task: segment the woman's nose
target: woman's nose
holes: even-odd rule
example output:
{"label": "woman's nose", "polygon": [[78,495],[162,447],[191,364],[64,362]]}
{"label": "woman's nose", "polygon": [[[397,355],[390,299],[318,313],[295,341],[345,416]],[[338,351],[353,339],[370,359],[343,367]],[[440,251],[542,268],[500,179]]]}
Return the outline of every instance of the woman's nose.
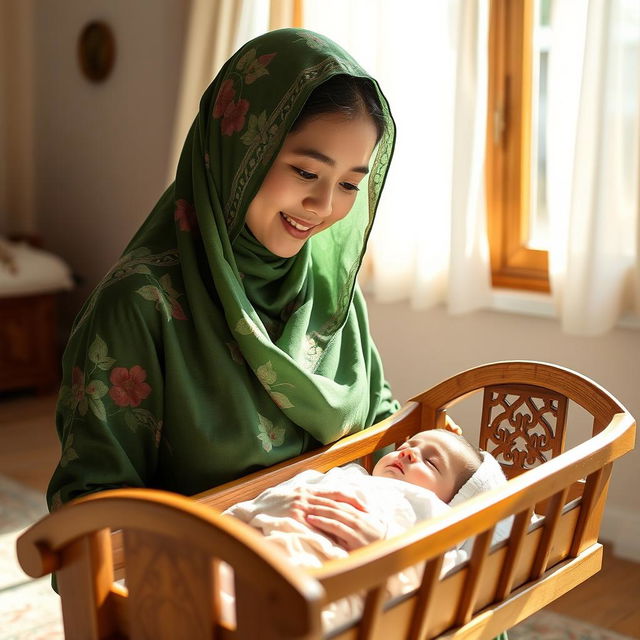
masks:
{"label": "woman's nose", "polygon": [[332,190],[330,187],[318,184],[314,186],[314,190],[303,199],[303,206],[305,210],[313,213],[319,217],[325,218],[331,215],[333,207],[332,198]]}

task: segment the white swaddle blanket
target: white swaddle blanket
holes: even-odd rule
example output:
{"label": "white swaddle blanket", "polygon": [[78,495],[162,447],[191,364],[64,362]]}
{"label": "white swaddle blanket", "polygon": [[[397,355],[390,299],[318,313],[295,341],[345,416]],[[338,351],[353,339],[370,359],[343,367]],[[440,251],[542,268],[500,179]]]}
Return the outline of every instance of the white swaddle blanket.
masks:
{"label": "white swaddle blanket", "polygon": [[[308,470],[281,484],[266,490],[253,500],[239,503],[227,509],[224,513],[236,517],[262,532],[270,543],[279,546],[295,566],[318,567],[328,560],[347,556],[348,552],[327,536],[307,525],[283,514],[293,492],[299,488],[345,491],[355,496],[365,505],[368,512],[386,526],[385,539],[404,532],[419,521],[434,517],[448,511],[450,507],[429,490],[400,480],[370,476],[365,469],[355,463],[342,467],[337,467],[325,473]],[[325,630],[333,629],[359,615],[362,609],[362,598],[354,596],[330,604],[323,612],[323,626]],[[423,566],[409,568],[393,576],[387,583],[388,597],[395,597],[411,591],[420,584]],[[455,565],[467,559],[468,553],[459,549],[452,549],[445,555],[442,572],[446,573]],[[225,609],[233,609],[227,595]]]}

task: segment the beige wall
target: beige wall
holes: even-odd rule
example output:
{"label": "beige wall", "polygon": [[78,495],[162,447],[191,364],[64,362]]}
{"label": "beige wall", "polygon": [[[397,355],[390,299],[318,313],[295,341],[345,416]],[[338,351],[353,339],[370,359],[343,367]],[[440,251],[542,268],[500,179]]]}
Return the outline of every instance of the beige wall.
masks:
{"label": "beige wall", "polygon": [[[175,104],[187,3],[181,0],[68,0],[63,1],[39,0],[35,16],[36,52],[36,158],[37,210],[39,226],[48,247],[65,257],[87,284],[71,299],[76,303],[113,263],[166,186],[167,162]],[[87,21],[103,19],[113,27],[116,41],[116,62],[111,76],[102,84],[89,83],[80,73],[76,49],[78,36]]]}

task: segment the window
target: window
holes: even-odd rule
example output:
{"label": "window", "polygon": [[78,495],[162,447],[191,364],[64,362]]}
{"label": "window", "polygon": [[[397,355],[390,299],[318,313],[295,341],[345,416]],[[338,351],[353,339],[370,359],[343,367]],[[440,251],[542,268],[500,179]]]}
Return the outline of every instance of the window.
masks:
{"label": "window", "polygon": [[491,0],[489,48],[489,101],[487,129],[486,176],[489,245],[491,256],[492,280],[494,286],[544,291],[549,291],[548,254],[545,248],[546,218],[545,195],[545,116],[550,0]]}

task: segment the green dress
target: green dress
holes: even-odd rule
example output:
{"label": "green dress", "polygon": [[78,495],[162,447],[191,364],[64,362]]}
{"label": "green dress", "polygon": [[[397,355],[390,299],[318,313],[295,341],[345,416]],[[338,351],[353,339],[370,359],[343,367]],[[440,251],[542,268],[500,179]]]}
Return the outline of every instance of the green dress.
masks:
{"label": "green dress", "polygon": [[287,459],[371,425],[398,409],[384,378],[380,359],[370,335],[365,304],[356,280],[393,149],[395,130],[386,100],[380,93],[387,125],[350,214],[310,240],[294,258],[279,258],[262,246],[243,225],[246,212],[311,90],[337,73],[368,77],[365,71],[337,44],[307,30],[285,29],[268,33],[244,45],[225,65],[204,94],[181,155],[174,183],[169,187],[115,265],[100,282],[77,316],[63,358],[63,380],[55,418],[63,452],[47,491],[50,509],[87,492],[124,486],[160,488],[190,495]]}

